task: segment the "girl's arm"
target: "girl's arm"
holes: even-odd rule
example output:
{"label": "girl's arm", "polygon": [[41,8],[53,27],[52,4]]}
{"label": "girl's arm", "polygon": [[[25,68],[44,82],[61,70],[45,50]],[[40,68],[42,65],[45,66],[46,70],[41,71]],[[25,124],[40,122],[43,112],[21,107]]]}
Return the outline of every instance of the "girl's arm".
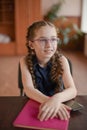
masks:
{"label": "girl's arm", "polygon": [[[41,103],[41,106],[39,111],[38,118],[41,120],[47,120],[48,118],[52,118],[56,116],[57,112],[58,114],[61,119],[65,119],[69,118],[69,115],[67,111],[66,110],[66,106],[65,106],[61,103],[69,100],[75,97],[77,92],[76,91],[76,90],[72,77],[70,73],[70,71],[67,59],[63,56],[61,59],[61,61],[63,65],[63,69],[64,71],[63,76],[63,80],[65,88],[66,89],[62,92],[56,94],[50,98],[47,96],[46,96],[43,94],[38,90],[34,88],[31,75],[28,70],[23,57],[20,61],[22,73],[22,78],[24,89],[24,91],[28,97],[37,101]],[[63,112],[63,116],[62,114]]]}
{"label": "girl's arm", "polygon": [[59,118],[64,120],[65,118],[65,120],[69,118],[70,116],[67,110],[67,109],[71,109],[69,108],[62,103],[71,99],[75,98],[75,97],[77,93],[73,79],[71,75],[69,65],[67,59],[63,56],[62,55],[61,60],[60,58],[63,68],[64,72],[63,73],[63,81],[65,88],[63,91],[52,96],[49,100],[45,102],[41,105],[38,117],[41,121],[44,120],[48,120],[50,118],[54,118],[58,113]]}
{"label": "girl's arm", "polygon": [[33,83],[31,75],[27,68],[27,67],[25,63],[24,57],[20,59],[20,63],[22,75],[22,80],[25,94],[30,98],[34,100],[40,102],[38,103],[42,103],[48,100],[49,98],[49,97],[41,93],[39,90],[35,89]]}

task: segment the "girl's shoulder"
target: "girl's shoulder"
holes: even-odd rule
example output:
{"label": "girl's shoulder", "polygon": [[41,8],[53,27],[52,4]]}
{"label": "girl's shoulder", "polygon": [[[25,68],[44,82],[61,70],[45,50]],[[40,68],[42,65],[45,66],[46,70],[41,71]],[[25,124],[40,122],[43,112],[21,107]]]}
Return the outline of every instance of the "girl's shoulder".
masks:
{"label": "girl's shoulder", "polygon": [[63,55],[62,54],[59,58],[60,61],[63,62],[67,62],[67,58]]}
{"label": "girl's shoulder", "polygon": [[25,63],[26,56],[22,56],[19,61],[21,63],[19,64]]}
{"label": "girl's shoulder", "polygon": [[68,58],[63,55],[60,57],[60,61],[62,65],[63,69],[68,68],[69,67]]}
{"label": "girl's shoulder", "polygon": [[21,57],[19,63],[21,67],[27,66],[26,65],[25,60],[26,56],[22,56],[24,57]]}

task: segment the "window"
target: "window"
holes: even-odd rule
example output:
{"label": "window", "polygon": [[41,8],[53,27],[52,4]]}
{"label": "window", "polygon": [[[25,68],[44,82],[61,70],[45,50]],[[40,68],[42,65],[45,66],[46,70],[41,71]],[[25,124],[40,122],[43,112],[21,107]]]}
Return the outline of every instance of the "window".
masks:
{"label": "window", "polygon": [[87,0],[83,0],[82,3],[83,1],[82,6],[82,12],[81,25],[81,30],[85,33],[87,33]]}

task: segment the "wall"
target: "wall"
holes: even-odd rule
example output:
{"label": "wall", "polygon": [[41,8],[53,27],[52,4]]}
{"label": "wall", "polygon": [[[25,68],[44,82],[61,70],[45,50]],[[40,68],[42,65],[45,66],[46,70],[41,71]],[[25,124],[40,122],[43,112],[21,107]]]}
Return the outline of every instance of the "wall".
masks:
{"label": "wall", "polygon": [[[60,10],[59,15],[68,16],[80,16],[81,14],[81,0],[64,0],[64,2],[61,8],[61,12]],[[57,3],[62,0],[41,0],[41,3],[42,15],[46,14],[46,13],[50,8],[52,5]]]}
{"label": "wall", "polygon": [[[63,0],[63,1],[64,1],[59,12],[58,11],[58,16],[65,16],[69,19],[68,20],[64,22],[63,26],[66,26],[70,24],[70,23],[74,23],[78,25],[80,29],[81,23],[81,16],[82,4],[82,0]],[[50,9],[53,5],[61,1],[62,1],[62,0],[41,0],[41,7],[42,15],[45,15]],[[84,44],[82,44],[84,41],[84,37],[81,37],[83,38],[79,38],[81,39],[77,41],[76,44],[69,44],[69,46],[66,46],[66,49],[77,50],[83,51],[84,47]],[[61,23],[61,20],[59,23],[59,19],[57,22],[57,19],[55,24],[57,24],[55,25],[59,27]]]}
{"label": "wall", "polygon": [[81,30],[84,32],[85,36],[84,50],[85,57],[86,55],[87,57],[87,0],[83,0],[82,3],[82,13],[81,26]]}
{"label": "wall", "polygon": [[85,39],[84,50],[84,54],[87,58],[87,34],[85,34]]}

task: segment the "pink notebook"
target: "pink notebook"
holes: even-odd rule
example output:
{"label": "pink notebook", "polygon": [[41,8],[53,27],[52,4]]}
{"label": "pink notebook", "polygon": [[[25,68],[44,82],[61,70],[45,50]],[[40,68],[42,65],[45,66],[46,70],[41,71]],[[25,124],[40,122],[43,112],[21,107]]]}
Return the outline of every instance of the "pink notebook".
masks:
{"label": "pink notebook", "polygon": [[13,123],[14,126],[16,127],[20,127],[29,128],[36,129],[45,130],[43,129],[48,130],[68,130],[68,126],[69,120],[61,120],[57,118],[46,120],[48,121],[42,121],[42,122],[37,119],[37,117],[39,110],[39,105],[41,105],[37,102],[33,100],[29,100],[25,105],[21,111],[18,115]]}

